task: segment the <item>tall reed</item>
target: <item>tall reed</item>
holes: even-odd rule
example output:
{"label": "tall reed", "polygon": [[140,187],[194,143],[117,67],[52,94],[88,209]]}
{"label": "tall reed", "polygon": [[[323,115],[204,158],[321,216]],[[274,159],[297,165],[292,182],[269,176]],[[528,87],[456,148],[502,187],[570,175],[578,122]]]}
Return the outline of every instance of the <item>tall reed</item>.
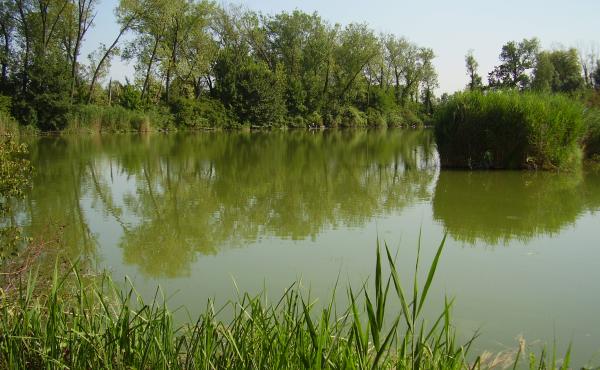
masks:
{"label": "tall reed", "polygon": [[580,164],[581,156],[580,142],[586,129],[583,117],[584,109],[582,104],[566,96],[535,93],[531,92],[521,93],[513,91],[504,91],[483,93],[474,91],[470,92],[457,93],[437,110],[435,118],[436,124],[435,133],[441,161],[442,167],[455,167],[508,169],[573,169]]}

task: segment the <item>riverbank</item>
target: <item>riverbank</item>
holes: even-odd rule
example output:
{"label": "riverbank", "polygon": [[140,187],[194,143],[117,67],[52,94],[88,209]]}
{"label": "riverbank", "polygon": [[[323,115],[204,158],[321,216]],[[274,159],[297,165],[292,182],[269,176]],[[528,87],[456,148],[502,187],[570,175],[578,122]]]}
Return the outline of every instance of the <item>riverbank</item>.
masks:
{"label": "riverbank", "polygon": [[283,129],[316,129],[339,128],[426,128],[429,118],[420,116],[407,110],[402,112],[386,115],[373,111],[368,114],[355,109],[348,110],[349,113],[343,113],[332,122],[324,123],[322,118],[316,112],[310,120],[291,118],[276,126],[265,126],[247,123],[239,123],[230,117],[224,116],[212,118],[202,115],[187,118],[164,110],[133,111],[119,106],[113,106],[81,105],[73,108],[61,129],[57,130],[40,130],[36,127],[19,125],[16,120],[6,113],[0,117],[0,135],[11,133],[25,132],[26,134],[79,133],[112,133],[135,132],[161,132],[184,131],[213,130],[248,130]]}

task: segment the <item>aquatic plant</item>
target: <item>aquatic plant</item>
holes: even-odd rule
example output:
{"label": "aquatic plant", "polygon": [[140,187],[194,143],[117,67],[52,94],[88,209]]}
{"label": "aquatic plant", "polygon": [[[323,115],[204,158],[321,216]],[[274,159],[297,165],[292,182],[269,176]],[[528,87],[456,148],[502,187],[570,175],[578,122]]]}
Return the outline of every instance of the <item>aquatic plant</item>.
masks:
{"label": "aquatic plant", "polygon": [[446,103],[441,105],[435,115],[435,133],[442,167],[509,169],[572,169],[577,167],[581,159],[580,142],[585,132],[585,125],[583,117],[584,108],[581,103],[562,95],[540,94],[531,92],[521,93],[514,91],[500,91],[484,93],[477,91],[456,93]]}

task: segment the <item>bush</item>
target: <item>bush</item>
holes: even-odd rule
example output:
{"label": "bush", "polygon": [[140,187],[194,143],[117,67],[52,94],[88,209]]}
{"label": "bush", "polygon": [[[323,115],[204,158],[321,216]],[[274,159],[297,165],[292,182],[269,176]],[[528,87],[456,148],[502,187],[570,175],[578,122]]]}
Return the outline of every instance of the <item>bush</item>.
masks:
{"label": "bush", "polygon": [[134,85],[128,84],[123,86],[118,99],[120,105],[125,108],[131,110],[141,110],[142,106],[141,92],[136,89]]}
{"label": "bush", "polygon": [[294,128],[302,128],[306,127],[306,123],[303,117],[298,115],[292,118],[288,121],[288,126]]}
{"label": "bush", "polygon": [[340,115],[340,125],[344,127],[358,127],[367,125],[367,121],[366,114],[362,112],[353,106],[346,106],[341,109]]}
{"label": "bush", "polygon": [[394,110],[387,112],[386,119],[388,126],[393,127],[401,127],[405,125],[405,121],[403,116],[398,111]]}
{"label": "bush", "polygon": [[235,121],[221,102],[211,99],[199,99],[177,98],[172,101],[171,106],[171,110],[174,116],[174,123],[178,126],[183,126],[189,128],[204,128],[231,127],[236,125]]}
{"label": "bush", "polygon": [[387,122],[386,118],[381,112],[377,110],[372,108],[368,108],[366,113],[367,119],[367,123],[369,126],[378,127],[383,127],[387,126]]}
{"label": "bush", "polygon": [[319,127],[323,126],[324,122],[323,118],[317,111],[310,113],[306,118],[306,122],[309,127]]}
{"label": "bush", "polygon": [[401,113],[403,120],[404,125],[408,127],[419,128],[423,127],[423,122],[421,118],[413,111],[409,109],[403,109]]}
{"label": "bush", "polygon": [[584,133],[583,106],[578,102],[561,95],[551,95],[531,93],[505,92],[500,91],[487,94],[472,92],[457,93],[438,109],[435,116],[435,134],[442,167],[455,167],[509,169],[571,169],[581,161],[581,152],[579,143]]}

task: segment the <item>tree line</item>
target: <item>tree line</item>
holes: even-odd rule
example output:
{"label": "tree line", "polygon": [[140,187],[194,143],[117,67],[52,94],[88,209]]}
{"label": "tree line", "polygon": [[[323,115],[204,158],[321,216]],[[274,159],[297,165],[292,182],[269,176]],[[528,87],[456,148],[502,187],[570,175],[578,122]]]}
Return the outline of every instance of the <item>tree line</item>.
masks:
{"label": "tree line", "polygon": [[467,90],[490,90],[507,89],[530,90],[541,92],[566,93],[570,94],[587,90],[600,90],[600,54],[597,47],[592,46],[577,48],[561,48],[553,50],[541,50],[539,39],[533,38],[520,41],[510,41],[503,45],[499,56],[500,64],[494,67],[488,75],[488,84],[484,85],[482,76],[478,72],[479,65],[471,50],[465,55],[465,64],[469,80]]}
{"label": "tree line", "polygon": [[[223,7],[212,1],[158,0],[120,0],[115,12],[119,29],[110,44],[101,46],[85,58],[81,56],[82,45],[90,32],[103,32],[93,27],[99,0],[0,0],[0,93],[6,96],[4,106],[18,121],[45,129],[60,129],[64,127],[71,112],[80,105],[121,106],[133,110],[156,110],[175,124],[190,126],[243,124],[265,126],[334,126],[353,125],[418,124],[431,113],[435,101],[434,90],[437,86],[437,74],[432,62],[436,55],[432,50],[392,34],[378,34],[364,23],[352,23],[345,26],[328,23],[318,15],[297,11],[267,15],[237,7]],[[124,83],[107,80],[111,63],[117,56],[133,63],[136,72]]]}

